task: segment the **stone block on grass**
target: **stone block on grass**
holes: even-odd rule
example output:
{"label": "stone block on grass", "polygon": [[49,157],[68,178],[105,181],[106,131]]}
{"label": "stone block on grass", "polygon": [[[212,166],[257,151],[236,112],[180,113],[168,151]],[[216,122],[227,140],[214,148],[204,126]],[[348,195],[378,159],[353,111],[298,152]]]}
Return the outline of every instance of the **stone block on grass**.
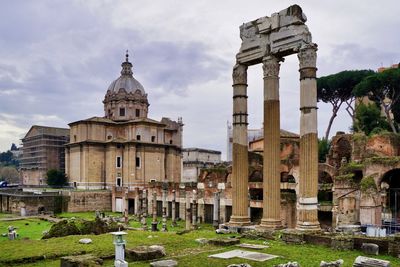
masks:
{"label": "stone block on grass", "polygon": [[89,254],[88,254],[83,255],[71,256],[62,257],[60,261],[60,267],[91,267],[102,266],[103,264],[103,260],[93,255]]}
{"label": "stone block on grass", "polygon": [[126,257],[128,261],[137,261],[152,260],[161,258],[165,256],[166,256],[165,248],[161,246],[155,245],[151,246],[141,246],[131,249],[126,249],[125,252]]}
{"label": "stone block on grass", "polygon": [[163,261],[158,261],[150,263],[150,266],[153,267],[173,267],[178,266],[178,262],[174,260],[161,260]]}
{"label": "stone block on grass", "polygon": [[374,255],[378,255],[379,253],[379,246],[377,244],[371,243],[363,243],[361,247],[361,249],[365,254]]}
{"label": "stone block on grass", "polygon": [[217,246],[230,246],[235,245],[240,243],[240,240],[236,238],[214,238],[209,240],[209,244]]}

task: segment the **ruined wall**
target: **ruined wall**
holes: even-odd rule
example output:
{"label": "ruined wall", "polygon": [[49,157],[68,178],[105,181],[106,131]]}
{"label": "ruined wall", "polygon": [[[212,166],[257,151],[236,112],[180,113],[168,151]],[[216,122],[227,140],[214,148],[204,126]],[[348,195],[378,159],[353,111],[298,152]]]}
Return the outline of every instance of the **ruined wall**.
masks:
{"label": "ruined wall", "polygon": [[79,212],[100,210],[103,211],[112,211],[112,203],[111,199],[112,195],[111,191],[97,191],[92,190],[88,191],[73,191],[63,192],[63,196],[70,197],[66,208],[68,212]]}

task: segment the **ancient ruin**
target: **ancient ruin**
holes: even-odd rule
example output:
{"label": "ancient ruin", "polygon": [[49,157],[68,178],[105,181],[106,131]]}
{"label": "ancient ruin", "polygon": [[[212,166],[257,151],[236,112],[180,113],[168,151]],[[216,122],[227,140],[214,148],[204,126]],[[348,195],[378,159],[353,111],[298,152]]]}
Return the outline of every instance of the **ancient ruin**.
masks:
{"label": "ancient ruin", "polygon": [[299,60],[300,82],[300,169],[299,194],[297,198],[297,223],[296,228],[304,230],[315,230],[320,228],[317,215],[318,207],[317,193],[318,189],[317,117],[316,78],[316,57],[317,45],[311,42],[311,34],[305,24],[306,17],[298,5],[293,5],[286,9],[274,14],[270,17],[264,17],[245,23],[240,27],[241,47],[236,57],[237,61],[233,69],[233,141],[232,184],[233,191],[232,198],[232,214],[229,224],[233,226],[245,226],[250,224],[250,219],[248,213],[248,182],[247,103],[247,70],[248,66],[262,63],[264,72],[264,138],[263,179],[263,216],[259,228],[264,229],[275,229],[282,228],[282,222],[280,216],[280,124],[279,91],[279,73],[280,63],[285,56],[297,53]]}

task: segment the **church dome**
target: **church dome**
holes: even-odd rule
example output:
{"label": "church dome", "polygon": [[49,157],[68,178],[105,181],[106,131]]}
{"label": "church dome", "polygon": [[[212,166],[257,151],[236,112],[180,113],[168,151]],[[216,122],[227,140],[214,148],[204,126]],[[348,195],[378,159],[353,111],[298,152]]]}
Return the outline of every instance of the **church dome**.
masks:
{"label": "church dome", "polygon": [[126,61],[121,64],[122,68],[121,72],[121,76],[112,82],[108,88],[108,93],[118,93],[120,89],[124,89],[127,93],[134,93],[138,91],[143,95],[145,95],[145,91],[144,88],[140,82],[138,81],[133,77],[132,66],[128,59],[128,54],[126,54]]}

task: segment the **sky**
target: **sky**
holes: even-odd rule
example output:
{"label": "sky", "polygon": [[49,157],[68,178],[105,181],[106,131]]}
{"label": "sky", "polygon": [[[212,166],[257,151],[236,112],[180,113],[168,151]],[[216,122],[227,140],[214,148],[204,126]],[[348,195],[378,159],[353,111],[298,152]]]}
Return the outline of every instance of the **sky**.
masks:
{"label": "sky", "polygon": [[[102,100],[110,83],[119,77],[122,62],[128,48],[133,68],[134,76],[144,86],[150,103],[149,118],[160,120],[163,116],[175,119],[182,116],[184,124],[183,147],[200,147],[222,151],[222,159],[226,158],[227,121],[232,119],[232,68],[235,63],[235,56],[240,47],[239,26],[243,23],[278,12],[294,4],[299,4],[308,18],[306,23],[318,48],[317,73],[319,77],[345,70],[372,69],[400,62],[400,36],[398,28],[400,21],[398,1],[354,0],[261,1],[211,0],[191,1],[154,0],[150,1],[122,1],[78,0],[74,1],[46,0],[28,1],[2,1],[0,12],[0,151],[7,151],[13,142],[18,144],[33,124],[68,128],[68,123],[94,116],[104,116]],[[293,132],[299,132],[299,80],[297,55],[291,55],[281,65],[280,78],[281,128]],[[263,85],[261,64],[248,69],[248,84],[249,128],[258,128],[262,126]],[[318,121],[319,137],[323,136],[331,113],[330,105],[320,102],[318,106]],[[348,132],[351,122],[346,112],[342,110],[332,126],[331,134],[341,131]]]}

